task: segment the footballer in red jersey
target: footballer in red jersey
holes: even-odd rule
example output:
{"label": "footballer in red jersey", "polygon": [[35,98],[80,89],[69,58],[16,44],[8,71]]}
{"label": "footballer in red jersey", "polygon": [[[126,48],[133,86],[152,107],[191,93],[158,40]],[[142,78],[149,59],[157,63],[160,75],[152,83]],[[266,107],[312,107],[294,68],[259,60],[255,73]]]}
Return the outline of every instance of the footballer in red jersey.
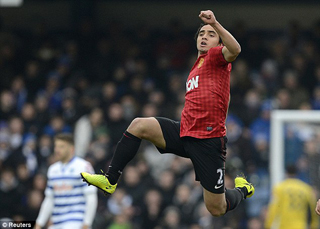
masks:
{"label": "footballer in red jersey", "polygon": [[237,207],[241,200],[254,195],[254,187],[242,176],[235,178],[235,189],[226,189],[224,179],[225,172],[226,146],[227,141],[225,123],[230,96],[230,78],[231,64],[237,57],[241,51],[241,47],[237,41],[216,19],[212,11],[207,10],[200,12],[199,16],[203,23],[199,28],[196,34],[196,41],[198,53],[198,57],[190,72],[186,85],[185,103],[180,122],[161,117],[135,118],[129,126],[118,143],[109,168],[106,174],[95,174],[81,173],[84,181],[101,189],[106,193],[111,194],[116,190],[118,180],[124,168],[135,156],[139,148],[142,139],[152,142],[161,153],[172,153],[182,157],[189,158],[193,164],[197,181],[202,184],[205,204],[209,212],[214,216],[221,216]]}
{"label": "footballer in red jersey", "polygon": [[[181,126],[180,135],[181,137],[188,136],[202,139],[205,138],[221,137],[226,135],[225,122],[229,103],[231,62],[226,61],[222,53],[224,46],[219,46],[209,49],[207,53],[200,54],[197,60],[192,68],[186,83],[185,105],[181,117]],[[204,37],[198,42],[205,44],[206,38]],[[210,33],[215,34],[213,27]],[[200,30],[200,36],[205,30]]]}

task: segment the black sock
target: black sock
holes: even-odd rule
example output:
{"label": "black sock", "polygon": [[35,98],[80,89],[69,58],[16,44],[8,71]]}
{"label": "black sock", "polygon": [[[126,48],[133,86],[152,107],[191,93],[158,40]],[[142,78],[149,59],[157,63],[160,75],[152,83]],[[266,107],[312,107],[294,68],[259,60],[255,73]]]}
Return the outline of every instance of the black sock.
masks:
{"label": "black sock", "polygon": [[125,132],[121,139],[118,143],[108,170],[107,175],[110,183],[115,185],[118,181],[118,180],[121,175],[123,170],[128,163],[133,159],[137,152],[139,148],[141,141],[141,139],[133,135],[126,131]]}
{"label": "black sock", "polygon": [[241,192],[243,195],[243,199],[246,199],[247,194],[248,196],[248,191],[246,187],[242,187],[240,188],[235,188],[238,189],[240,192],[241,190]]}
{"label": "black sock", "polygon": [[230,211],[234,209],[238,206],[242,199],[244,199],[244,195],[241,191],[241,190],[234,188],[236,189],[226,189],[225,196],[226,196],[227,208],[226,212]]}

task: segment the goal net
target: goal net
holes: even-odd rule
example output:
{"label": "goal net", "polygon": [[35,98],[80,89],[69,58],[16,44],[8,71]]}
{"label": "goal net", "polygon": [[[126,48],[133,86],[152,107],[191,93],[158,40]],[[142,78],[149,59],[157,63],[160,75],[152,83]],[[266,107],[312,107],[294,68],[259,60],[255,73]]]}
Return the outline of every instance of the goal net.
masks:
{"label": "goal net", "polygon": [[283,180],[285,177],[285,167],[290,164],[290,165],[295,164],[298,169],[298,177],[315,187],[319,192],[320,176],[320,111],[288,110],[274,110],[271,114],[271,131],[270,154],[270,161],[269,165],[271,182],[271,187]]}

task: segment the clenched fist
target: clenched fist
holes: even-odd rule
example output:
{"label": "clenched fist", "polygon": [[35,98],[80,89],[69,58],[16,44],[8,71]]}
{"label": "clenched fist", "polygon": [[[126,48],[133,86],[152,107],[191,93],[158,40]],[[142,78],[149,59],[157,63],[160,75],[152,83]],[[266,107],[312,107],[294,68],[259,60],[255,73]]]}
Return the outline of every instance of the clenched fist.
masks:
{"label": "clenched fist", "polygon": [[215,24],[217,21],[212,11],[211,10],[207,10],[205,11],[201,11],[199,15],[199,17],[204,23],[209,24]]}

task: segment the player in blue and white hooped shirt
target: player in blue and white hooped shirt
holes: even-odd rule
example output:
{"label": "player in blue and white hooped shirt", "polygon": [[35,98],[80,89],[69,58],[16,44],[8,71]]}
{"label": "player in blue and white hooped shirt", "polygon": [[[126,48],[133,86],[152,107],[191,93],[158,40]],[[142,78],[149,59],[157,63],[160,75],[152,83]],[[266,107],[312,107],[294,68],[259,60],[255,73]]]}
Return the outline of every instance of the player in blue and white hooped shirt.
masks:
{"label": "player in blue and white hooped shirt", "polygon": [[50,217],[49,229],[82,229],[91,228],[92,223],[96,212],[97,204],[97,190],[92,186],[88,186],[82,182],[80,174],[83,171],[94,172],[91,164],[87,161],[74,155],[74,144],[72,134],[59,134],[55,136],[54,142],[55,144],[54,152],[58,161],[50,166],[47,174],[48,178],[47,187],[45,191],[45,198],[42,204],[39,215],[37,219],[35,228],[38,229],[44,227]]}

